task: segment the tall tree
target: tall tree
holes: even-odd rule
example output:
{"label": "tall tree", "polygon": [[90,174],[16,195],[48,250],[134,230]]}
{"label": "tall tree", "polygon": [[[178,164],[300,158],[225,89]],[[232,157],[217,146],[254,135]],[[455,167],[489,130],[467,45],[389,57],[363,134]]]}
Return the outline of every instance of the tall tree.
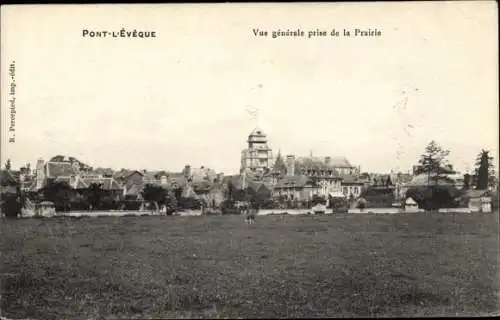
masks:
{"label": "tall tree", "polygon": [[432,140],[426,147],[424,152],[421,156],[419,162],[420,166],[417,173],[422,174],[427,174],[429,183],[433,178],[437,185],[440,175],[445,172],[445,168],[448,164],[446,159],[449,154],[449,151],[442,148],[436,141]]}
{"label": "tall tree", "polygon": [[92,209],[99,209],[101,206],[101,201],[103,197],[103,193],[102,184],[98,183],[92,183],[88,188],[88,201]]}
{"label": "tall tree", "polygon": [[463,175],[464,184],[463,188],[466,189],[470,189],[471,185],[471,175],[467,173]]}
{"label": "tall tree", "polygon": [[233,199],[233,193],[235,188],[234,187],[233,182],[229,179],[227,183],[226,192],[226,199],[229,199],[227,200],[232,201]]}
{"label": "tall tree", "polygon": [[5,169],[7,170],[11,170],[11,160],[9,159],[8,158],[5,164]]}
{"label": "tall tree", "polygon": [[171,215],[175,213],[178,209],[178,201],[175,192],[175,190],[168,190],[166,197],[166,211],[167,215]]}
{"label": "tall tree", "polygon": [[483,190],[487,189],[490,186],[495,186],[495,174],[493,164],[493,158],[490,154],[490,151],[482,149],[476,160],[476,170],[475,170],[477,178],[476,185],[476,189]]}
{"label": "tall tree", "polygon": [[283,158],[281,155],[281,152],[279,151],[275,162],[273,166],[273,169],[274,171],[279,173],[281,177],[287,174],[287,167]]}

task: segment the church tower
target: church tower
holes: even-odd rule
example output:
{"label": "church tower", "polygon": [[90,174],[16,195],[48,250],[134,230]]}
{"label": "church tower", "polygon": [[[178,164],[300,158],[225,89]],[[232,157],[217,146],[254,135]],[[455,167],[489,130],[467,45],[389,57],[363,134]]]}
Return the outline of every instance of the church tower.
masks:
{"label": "church tower", "polygon": [[241,162],[241,171],[247,171],[263,173],[270,171],[272,164],[272,149],[268,147],[268,142],[266,134],[258,128],[255,128],[249,135],[247,141],[248,147],[242,151]]}

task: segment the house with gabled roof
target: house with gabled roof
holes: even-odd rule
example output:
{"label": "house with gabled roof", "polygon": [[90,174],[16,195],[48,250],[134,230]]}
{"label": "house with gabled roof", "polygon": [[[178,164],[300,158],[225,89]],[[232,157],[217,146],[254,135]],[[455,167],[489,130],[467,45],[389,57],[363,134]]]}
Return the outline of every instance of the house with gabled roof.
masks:
{"label": "house with gabled roof", "polygon": [[179,188],[184,189],[188,184],[188,179],[183,173],[175,172],[176,173],[171,173],[167,176],[168,184],[171,188],[175,189]]}
{"label": "house with gabled roof", "polygon": [[317,184],[313,180],[308,177],[304,175],[296,175],[292,176],[286,176],[279,180],[277,184],[274,187],[273,193],[273,197],[284,197],[290,200],[308,200],[312,199],[314,195],[319,195],[319,189]]}
{"label": "house with gabled roof", "polygon": [[119,192],[117,191],[122,191],[123,187],[112,177],[110,177],[99,175],[80,175],[82,181],[82,185],[83,185],[87,188],[93,184],[96,184],[101,185],[101,188],[106,191],[110,191],[114,193]]}
{"label": "house with gabled roof", "polygon": [[144,184],[148,184],[164,186],[166,187],[168,184],[168,174],[165,170],[162,170],[158,171],[146,171],[142,173],[143,175],[143,182]]}
{"label": "house with gabled roof", "polygon": [[128,174],[122,178],[123,190],[123,196],[126,198],[131,199],[129,198],[135,199],[140,198],[144,186],[143,179],[144,173],[135,169],[134,171],[128,172]]}
{"label": "house with gabled roof", "polygon": [[115,173],[113,169],[111,168],[99,168],[101,167],[93,169],[90,172],[95,174],[98,175],[105,177],[114,177]]}
{"label": "house with gabled roof", "polygon": [[45,177],[48,179],[54,179],[60,177],[68,177],[74,175],[76,175],[79,171],[78,172],[78,167],[73,164],[69,162],[47,162],[45,165]]}
{"label": "house with gabled roof", "polygon": [[[107,176],[89,169],[91,168],[72,157],[67,158],[62,156],[57,156],[44,164],[43,160],[39,160],[37,166],[37,175],[39,175],[42,180],[37,183],[37,189],[43,188],[43,187],[49,179],[57,182],[67,183],[73,190],[80,190],[87,189],[91,183],[97,183],[102,185],[103,190],[115,193],[123,188],[117,180],[111,176]],[[36,180],[41,180],[37,178]]]}
{"label": "house with gabled roof", "polygon": [[115,171],[113,174],[113,178],[118,182],[122,184],[124,183],[124,179],[131,173],[135,171],[135,170],[122,169],[119,171]]}
{"label": "house with gabled roof", "polygon": [[364,189],[364,185],[365,185],[364,181],[357,178],[356,176],[352,175],[344,175],[340,177],[342,178],[341,182],[342,194],[348,199],[356,199],[360,197]]}
{"label": "house with gabled roof", "polygon": [[287,176],[298,176],[302,175],[308,177],[316,186],[318,191],[318,195],[326,199],[333,194],[337,194],[342,192],[342,180],[346,181],[345,186],[348,193],[355,193],[359,187],[354,179],[347,181],[348,178],[357,176],[359,173],[359,167],[354,166],[344,157],[335,157],[331,156],[321,157],[314,157],[311,155],[308,157],[296,157],[293,155],[287,155],[285,163]]}

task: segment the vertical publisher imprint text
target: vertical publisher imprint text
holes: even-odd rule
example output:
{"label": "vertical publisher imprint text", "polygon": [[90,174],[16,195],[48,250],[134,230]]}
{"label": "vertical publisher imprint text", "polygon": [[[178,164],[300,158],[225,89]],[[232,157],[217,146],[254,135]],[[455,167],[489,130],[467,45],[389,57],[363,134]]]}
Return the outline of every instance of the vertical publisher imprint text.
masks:
{"label": "vertical publisher imprint text", "polygon": [[12,61],[9,66],[9,81],[10,85],[9,94],[9,111],[10,119],[8,128],[9,128],[8,132],[9,138],[9,143],[15,143],[15,134],[16,126],[15,128],[16,120],[16,83],[15,78],[16,74],[15,61]]}

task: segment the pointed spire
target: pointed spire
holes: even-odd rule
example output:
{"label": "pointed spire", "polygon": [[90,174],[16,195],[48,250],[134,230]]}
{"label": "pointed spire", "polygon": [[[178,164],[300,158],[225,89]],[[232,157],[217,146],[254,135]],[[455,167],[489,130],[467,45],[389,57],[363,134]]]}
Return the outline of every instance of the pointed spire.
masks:
{"label": "pointed spire", "polygon": [[278,161],[282,160],[281,151],[279,148],[278,151],[275,161],[275,163]]}
{"label": "pointed spire", "polygon": [[279,151],[273,166],[273,173],[278,173],[285,174],[286,172],[286,165],[281,154],[280,149]]}

